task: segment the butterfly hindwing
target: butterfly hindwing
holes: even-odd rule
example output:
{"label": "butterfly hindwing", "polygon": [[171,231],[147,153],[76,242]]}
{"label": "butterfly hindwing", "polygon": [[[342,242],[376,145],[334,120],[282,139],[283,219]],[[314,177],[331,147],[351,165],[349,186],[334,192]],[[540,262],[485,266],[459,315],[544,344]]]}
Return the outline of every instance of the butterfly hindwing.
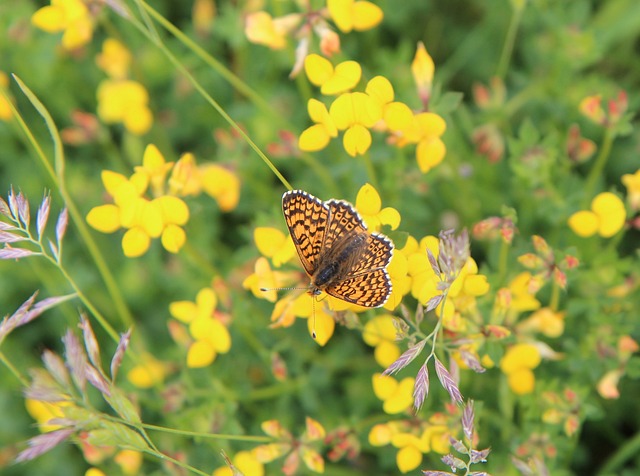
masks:
{"label": "butterfly hindwing", "polygon": [[377,269],[372,271],[368,271],[345,279],[330,286],[325,289],[326,293],[332,296],[360,306],[375,308],[385,304],[391,292],[391,283],[386,269]]}

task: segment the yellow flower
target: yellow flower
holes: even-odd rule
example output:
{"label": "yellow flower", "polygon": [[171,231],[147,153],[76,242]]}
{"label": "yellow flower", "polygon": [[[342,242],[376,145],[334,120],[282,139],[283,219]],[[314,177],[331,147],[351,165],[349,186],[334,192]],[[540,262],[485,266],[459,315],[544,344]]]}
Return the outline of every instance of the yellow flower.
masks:
{"label": "yellow flower", "polygon": [[156,359],[150,354],[144,354],[141,359],[141,363],[132,368],[127,374],[127,379],[136,387],[144,389],[152,387],[153,385],[162,383],[166,375],[167,371],[166,366],[161,362]]}
{"label": "yellow flower", "polygon": [[8,93],[9,79],[5,72],[0,71],[0,90],[5,94],[0,94],[0,120],[8,121],[13,115],[9,98]]}
{"label": "yellow flower", "polygon": [[106,476],[106,474],[101,470],[97,468],[93,467],[88,469],[87,470],[84,475],[85,476]]}
{"label": "yellow flower", "polygon": [[171,303],[169,309],[172,316],[182,322],[189,325],[189,332],[194,340],[189,347],[187,354],[187,367],[192,368],[198,368],[210,365],[219,353],[227,353],[231,346],[231,337],[226,327],[213,315],[217,304],[217,297],[211,288],[204,288],[197,293],[195,303],[188,301],[179,301]]}
{"label": "yellow flower", "polygon": [[171,176],[168,180],[169,194],[181,196],[196,196],[201,193],[200,172],[196,164],[196,160],[193,154],[188,152],[182,155],[175,164],[171,172]]}
{"label": "yellow flower", "polygon": [[84,45],[91,40],[93,31],[93,20],[87,7],[82,0],[51,0],[51,5],[43,7],[36,11],[31,18],[33,25],[49,33],[55,33],[63,31],[62,44],[65,49],[71,50]]}
{"label": "yellow flower", "polygon": [[[233,457],[232,462],[236,469],[245,475],[264,476],[265,473],[264,466],[258,459],[255,451],[240,451]],[[234,473],[230,467],[226,466],[214,470],[214,471],[212,476],[233,476]]]}
{"label": "yellow flower", "polygon": [[279,442],[259,446],[254,449],[256,458],[261,462],[270,462],[290,452],[281,471],[285,474],[296,474],[300,458],[311,471],[318,473],[324,473],[324,461],[320,454],[311,446],[313,442],[322,440],[326,435],[326,431],[320,423],[306,416],[306,428],[304,432],[299,438],[294,438],[276,419],[263,422],[261,426],[265,433]]}
{"label": "yellow flower", "polygon": [[145,149],[143,156],[143,162],[142,166],[135,166],[134,169],[136,173],[142,174],[146,175],[151,186],[153,194],[156,196],[163,195],[166,176],[173,166],[173,162],[166,162],[163,155],[154,144],[148,144]]}
{"label": "yellow flower", "polygon": [[395,249],[391,260],[387,268],[388,273],[392,284],[392,291],[388,299],[383,308],[392,311],[400,305],[403,297],[411,291],[411,282],[412,280],[408,273],[409,269],[407,257],[403,249],[399,250]]}
{"label": "yellow flower", "polygon": [[292,259],[296,252],[293,242],[289,234],[285,234],[277,228],[267,227],[259,227],[254,230],[254,241],[260,253],[272,260],[274,266],[278,267]]}
{"label": "yellow flower", "polygon": [[398,146],[402,146],[408,143],[417,143],[416,156],[418,165],[422,173],[426,173],[437,165],[443,160],[446,153],[446,147],[441,138],[446,129],[446,123],[442,117],[434,113],[428,112],[424,112],[415,115],[409,127],[400,131],[400,137],[398,141]]}
{"label": "yellow flower", "polygon": [[130,80],[105,80],[100,83],[97,90],[98,108],[98,116],[107,124],[122,122],[125,128],[133,134],[142,135],[149,131],[153,122],[153,116],[148,106],[149,97],[147,91],[140,83]]}
{"label": "yellow flower", "polygon": [[394,378],[390,376],[378,373],[373,375],[372,382],[375,395],[383,402],[383,410],[389,414],[395,414],[403,412],[409,409],[413,403],[413,392],[415,381],[414,377],[407,377],[399,382]]}
{"label": "yellow flower", "polygon": [[586,117],[592,121],[597,124],[604,124],[606,121],[606,115],[603,108],[601,104],[602,100],[601,95],[596,95],[592,96],[588,96],[582,99],[579,105],[579,109],[582,114]]}
{"label": "yellow flower", "polygon": [[621,181],[625,186],[627,190],[627,199],[630,206],[633,211],[637,211],[640,210],[640,168],[633,174],[627,174],[623,175]]}
{"label": "yellow flower", "polygon": [[248,39],[253,43],[265,45],[274,50],[283,49],[286,45],[286,35],[295,28],[302,18],[300,14],[292,14],[282,17],[274,19],[271,15],[263,11],[259,11],[247,15],[245,23],[245,33]]}
{"label": "yellow flower", "polygon": [[328,0],[327,5],[330,15],[336,25],[342,32],[347,33],[353,30],[362,31],[373,28],[379,24],[383,18],[383,11],[376,5],[367,1],[343,0]]}
{"label": "yellow flower", "polygon": [[356,61],[347,61],[340,63],[334,68],[330,61],[320,55],[314,54],[310,54],[305,58],[304,65],[305,71],[311,83],[320,87],[322,95],[336,95],[354,88],[360,80],[362,72],[361,66]]}
{"label": "yellow flower", "polygon": [[396,327],[394,325],[394,317],[388,313],[383,315],[377,316],[366,323],[362,334],[363,340],[370,346],[375,347],[375,356],[376,362],[384,368],[389,367],[400,355],[400,350],[398,346],[395,342],[397,333]]}
{"label": "yellow flower", "polygon": [[108,38],[103,43],[102,52],[96,58],[96,62],[99,68],[103,70],[111,79],[125,79],[128,75],[130,65],[132,60],[132,56],[128,49],[119,41],[113,38]]}
{"label": "yellow flower", "polygon": [[507,376],[509,386],[515,394],[522,395],[532,393],[534,389],[535,379],[532,369],[536,368],[541,363],[541,357],[538,348],[531,344],[522,343],[516,344],[507,350],[500,363],[500,368]]}
{"label": "yellow flower", "polygon": [[55,418],[64,418],[64,412],[61,408],[71,404],[67,402],[59,402],[53,403],[27,398],[25,401],[25,406],[29,414],[37,421],[39,429],[42,433],[53,431],[62,427],[59,425],[48,424],[49,421]]}
{"label": "yellow flower", "polygon": [[123,475],[132,476],[137,474],[141,466],[143,459],[143,455],[139,451],[129,450],[124,449],[120,451],[115,455],[114,460],[121,470]]}
{"label": "yellow flower", "polygon": [[522,272],[515,277],[511,282],[509,286],[510,295],[511,299],[509,308],[517,312],[523,312],[538,309],[542,304],[535,298],[535,294],[537,291],[537,285],[531,281],[535,280],[530,272]]}
{"label": "yellow flower", "polygon": [[545,307],[534,312],[525,320],[518,324],[519,331],[524,332],[540,332],[546,336],[552,338],[556,338],[563,334],[564,330],[564,318],[566,313],[554,311],[551,308]]}
{"label": "yellow flower", "polygon": [[313,98],[309,100],[307,108],[309,115],[315,124],[303,131],[299,138],[298,145],[301,150],[306,151],[317,151],[325,148],[328,144],[331,138],[336,137],[338,133],[337,129],[325,105],[321,102]]}
{"label": "yellow flower", "polygon": [[355,207],[365,222],[369,230],[378,232],[383,225],[389,225],[393,231],[398,228],[401,218],[399,213],[396,209],[389,207],[382,209],[382,201],[377,191],[371,184],[367,183],[361,187],[357,195]]}
{"label": "yellow flower", "polygon": [[623,228],[626,217],[626,211],[623,202],[614,194],[609,192],[605,192],[597,195],[591,203],[591,210],[585,210],[574,213],[568,220],[569,227],[578,235],[582,237],[590,237],[597,233],[604,238],[608,238],[613,236]]}
{"label": "yellow flower", "polygon": [[339,96],[332,104],[329,111],[332,118],[338,130],[344,130],[343,145],[348,154],[352,156],[361,155],[367,152],[372,142],[371,134],[369,130],[382,116],[382,110],[379,104],[368,95],[360,92],[346,93]]}
{"label": "yellow flower", "polygon": [[108,204],[95,207],[89,212],[86,218],[89,225],[101,232],[110,233],[117,231],[120,227],[128,229],[122,240],[122,247],[126,257],[139,257],[147,251],[153,238],[161,237],[162,246],[169,252],[176,253],[181,249],[186,240],[186,235],[181,226],[187,223],[189,216],[188,206],[179,198],[172,196],[164,195],[150,201],[142,196],[146,190],[149,180],[148,168],[144,168],[127,179],[123,175],[109,171],[102,171],[102,178],[106,191],[114,198],[114,204]]}
{"label": "yellow flower", "polygon": [[408,128],[413,120],[413,113],[409,107],[405,104],[394,100],[394,91],[392,86],[388,79],[382,76],[377,76],[368,81],[365,91],[370,96],[377,102],[382,110],[382,115],[388,129],[392,131],[398,131]]}
{"label": "yellow flower", "polygon": [[434,62],[422,42],[418,42],[418,46],[411,67],[412,74],[417,87],[419,96],[424,105],[428,103],[431,93],[431,89],[435,68]]}
{"label": "yellow flower", "polygon": [[227,212],[235,209],[239,201],[240,189],[240,181],[238,177],[235,173],[220,165],[216,164],[207,164],[200,167],[200,178],[203,191],[216,200],[221,210]]}

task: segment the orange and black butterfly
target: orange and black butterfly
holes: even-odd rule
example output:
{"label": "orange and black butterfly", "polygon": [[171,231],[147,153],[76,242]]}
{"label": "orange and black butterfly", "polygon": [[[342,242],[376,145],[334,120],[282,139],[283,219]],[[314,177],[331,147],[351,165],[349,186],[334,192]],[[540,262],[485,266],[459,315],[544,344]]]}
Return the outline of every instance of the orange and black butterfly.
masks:
{"label": "orange and black butterfly", "polygon": [[282,197],[283,211],[287,225],[303,267],[310,279],[309,294],[318,295],[323,291],[336,298],[361,306],[373,308],[383,306],[391,295],[392,285],[386,268],[392,258],[393,244],[389,238],[379,233],[369,233],[361,217],[352,205],[345,201],[332,199],[324,202],[308,193],[300,190],[287,191]]}

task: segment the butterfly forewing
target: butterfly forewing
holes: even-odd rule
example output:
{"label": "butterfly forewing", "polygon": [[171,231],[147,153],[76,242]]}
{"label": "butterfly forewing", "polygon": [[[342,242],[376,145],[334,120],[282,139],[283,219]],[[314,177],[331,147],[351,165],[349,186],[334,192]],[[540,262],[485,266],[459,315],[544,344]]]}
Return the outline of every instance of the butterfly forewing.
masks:
{"label": "butterfly forewing", "polygon": [[326,235],[324,239],[324,248],[327,250],[332,248],[336,242],[348,239],[360,233],[367,233],[367,230],[360,216],[350,204],[344,201],[333,199],[325,202],[330,211],[329,221],[327,228]]}
{"label": "butterfly forewing", "polygon": [[322,252],[326,228],[329,216],[329,208],[321,201],[303,191],[295,190],[287,192],[283,195],[283,210],[287,226],[304,269],[309,276],[313,275],[317,268],[318,260]]}

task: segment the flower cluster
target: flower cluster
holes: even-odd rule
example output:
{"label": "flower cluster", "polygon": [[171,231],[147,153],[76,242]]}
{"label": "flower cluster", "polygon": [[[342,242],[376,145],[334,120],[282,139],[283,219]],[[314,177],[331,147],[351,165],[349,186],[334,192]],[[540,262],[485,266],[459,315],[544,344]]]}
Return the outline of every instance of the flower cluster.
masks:
{"label": "flower cluster", "polygon": [[250,42],[264,45],[275,50],[284,49],[287,44],[287,36],[295,37],[298,42],[296,49],[296,60],[291,76],[297,75],[301,69],[304,58],[308,55],[312,42],[314,34],[319,37],[319,49],[323,55],[329,57],[340,52],[340,37],[330,25],[327,20],[331,19],[338,29],[344,33],[348,33],[353,30],[364,31],[375,27],[383,20],[383,12],[378,6],[365,0],[328,0],[326,8],[314,11],[307,11],[303,13],[292,13],[275,18],[266,11],[258,11],[247,14],[245,22],[245,33]]}
{"label": "flower cluster", "polygon": [[97,90],[98,107],[97,112],[99,117],[107,124],[122,123],[129,132],[138,135],[142,135],[149,131],[153,122],[153,115],[148,105],[150,95],[142,84],[129,78],[129,70],[133,56],[119,40],[109,38],[104,41],[102,51],[96,59],[97,65],[110,77],[100,83]]}
{"label": "flower cluster", "polygon": [[582,210],[575,213],[568,220],[569,227],[578,235],[582,237],[589,237],[595,235],[596,233],[605,238],[610,238],[620,231],[624,227],[626,216],[626,212],[623,201],[614,194],[609,192],[605,192],[599,194],[592,200],[590,210]]}
{"label": "flower cluster", "polygon": [[[211,364],[219,353],[227,353],[231,346],[231,338],[229,332],[223,323],[224,315],[215,311],[218,299],[212,288],[204,288],[198,292],[195,302],[185,301],[179,301],[171,303],[170,312],[173,317],[188,326],[190,338],[182,339],[188,347],[186,360],[188,367],[193,368],[205,367]],[[180,332],[174,331],[173,336],[179,336]]]}
{"label": "flower cluster", "polygon": [[316,473],[324,473],[324,460],[320,454],[315,448],[316,443],[322,442],[326,434],[324,427],[317,421],[307,416],[305,420],[306,427],[301,437],[296,438],[276,420],[264,421],[261,426],[264,432],[276,440],[276,442],[259,446],[253,449],[253,453],[258,461],[262,463],[267,463],[287,455],[283,464],[282,473],[288,475],[295,474],[302,460],[307,468]]}
{"label": "flower cluster", "polygon": [[94,27],[96,12],[92,12],[84,0],[51,0],[51,5],[42,7],[35,12],[31,18],[31,21],[33,25],[48,33],[53,33],[64,32],[62,38],[62,46],[69,51],[83,46],[91,41]]}
{"label": "flower cluster", "polygon": [[[447,405],[447,413],[437,412],[424,421],[415,419],[394,420],[387,423],[381,423],[373,426],[368,434],[369,443],[374,446],[382,446],[391,445],[398,449],[396,456],[396,463],[401,473],[407,473],[417,468],[422,463],[423,455],[433,452],[445,455],[450,449],[450,440],[455,433],[457,407],[453,405]],[[406,385],[410,392],[412,386]]]}
{"label": "flower cluster", "polygon": [[[310,99],[308,103],[308,112],[314,124],[301,133],[299,140],[299,148],[306,151],[317,151],[326,147],[331,139],[337,137],[339,131],[343,131],[343,145],[347,153],[353,157],[367,153],[372,143],[371,129],[388,133],[390,141],[400,148],[410,144],[416,145],[416,159],[420,169],[424,174],[443,160],[446,150],[441,138],[446,129],[446,124],[442,117],[432,112],[421,112],[415,113],[404,103],[394,100],[395,95],[393,87],[388,79],[383,76],[377,76],[368,81],[364,92],[352,91],[360,83],[362,72],[361,66],[356,61],[344,61],[334,67],[329,60],[318,55],[312,54],[305,58],[304,65],[305,71],[311,83],[319,87],[322,94],[326,96],[337,96],[329,106],[316,99]],[[414,71],[418,74],[429,75],[428,68],[421,67],[418,63],[427,61],[424,57],[427,51],[419,48],[414,64]],[[416,77],[419,94],[428,94],[426,84],[430,84],[430,79],[424,80]]]}
{"label": "flower cluster", "polygon": [[[239,180],[232,172],[219,165],[211,164],[198,167],[192,154],[186,154],[176,163],[166,161],[155,145],[151,144],[145,148],[142,166],[137,166],[134,173],[128,178],[121,174],[105,170],[102,174],[102,180],[106,190],[113,199],[114,203],[96,206],[87,214],[87,221],[93,228],[105,233],[112,233],[123,227],[127,230],[122,239],[122,247],[126,257],[137,257],[143,255],[149,248],[152,238],[160,237],[163,247],[171,253],[178,253],[186,241],[186,234],[183,228],[189,218],[189,210],[185,202],[178,196],[196,195],[204,191],[217,200],[223,210],[227,211],[236,207],[239,197]],[[144,195],[150,190],[154,198],[150,199]],[[169,171],[172,175],[167,178]]]}

